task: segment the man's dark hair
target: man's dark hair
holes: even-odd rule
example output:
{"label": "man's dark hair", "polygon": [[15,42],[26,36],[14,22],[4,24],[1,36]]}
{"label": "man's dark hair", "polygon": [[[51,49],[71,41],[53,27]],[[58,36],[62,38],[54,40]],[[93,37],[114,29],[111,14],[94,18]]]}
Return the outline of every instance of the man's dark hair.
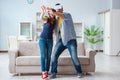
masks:
{"label": "man's dark hair", "polygon": [[63,8],[63,7],[60,3],[56,3],[55,6],[59,6],[60,4],[62,10]]}
{"label": "man's dark hair", "polygon": [[55,6],[61,5],[60,4],[60,3],[56,3]]}

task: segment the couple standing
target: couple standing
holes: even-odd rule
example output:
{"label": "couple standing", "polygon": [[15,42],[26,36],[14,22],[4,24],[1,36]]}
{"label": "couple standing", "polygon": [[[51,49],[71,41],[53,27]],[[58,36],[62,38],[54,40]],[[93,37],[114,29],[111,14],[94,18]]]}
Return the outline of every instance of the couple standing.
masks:
{"label": "couple standing", "polygon": [[[44,6],[41,7],[42,11],[41,16],[41,20],[44,21],[43,28],[43,30],[40,36],[39,43],[40,50],[41,56],[41,64],[42,76],[42,80],[47,80],[49,77],[49,79],[56,78],[57,70],[58,59],[62,52],[66,49],[68,49],[75,68],[77,72],[77,76],[80,78],[82,74],[81,66],[77,56],[77,49],[76,34],[75,32],[73,23],[71,15],[68,13],[64,13],[63,10],[63,6],[61,4],[58,3],[55,5],[55,9],[46,7]],[[53,32],[55,32],[56,36],[56,44],[53,52],[52,63],[51,70],[51,74],[48,78],[48,74],[50,66],[51,56],[53,44]],[[44,16],[44,15],[46,12],[46,11],[48,12],[48,16]]]}

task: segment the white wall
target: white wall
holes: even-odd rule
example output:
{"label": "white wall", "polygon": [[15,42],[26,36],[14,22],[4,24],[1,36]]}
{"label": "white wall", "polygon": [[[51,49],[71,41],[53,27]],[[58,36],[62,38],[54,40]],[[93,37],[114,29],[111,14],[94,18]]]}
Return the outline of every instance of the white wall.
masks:
{"label": "white wall", "polygon": [[16,37],[19,33],[19,22],[29,21],[33,22],[33,26],[35,26],[36,11],[39,10],[39,6],[38,4],[36,5],[37,2],[34,2],[36,3],[29,5],[31,4],[27,4],[27,0],[4,0],[0,1],[0,3],[1,10],[0,11],[1,11],[0,14],[1,22],[0,20],[1,26],[0,25],[1,29],[1,38],[0,42],[1,46],[0,44],[2,50],[5,49],[7,49],[6,36],[9,35],[16,35]]}
{"label": "white wall", "polygon": [[0,0],[0,50],[5,50],[7,49],[6,36],[9,35],[15,35],[17,36],[19,32],[19,22],[30,21],[33,23],[34,32],[35,34],[35,24],[36,16],[36,12],[40,11],[40,6],[47,2],[49,2],[44,5],[51,6],[52,6],[56,3],[59,2],[64,5],[64,10],[71,13],[73,17],[74,22],[83,22],[87,25],[90,26],[88,25],[96,24],[96,21],[97,13],[104,10],[109,9],[111,5],[110,4],[110,0],[46,0],[34,0],[34,3],[32,4],[27,4],[27,0]]}
{"label": "white wall", "polygon": [[70,12],[72,14],[73,18],[74,21],[77,22],[81,21],[85,23],[87,25],[95,24],[96,22],[96,16],[99,11],[104,11],[102,10],[110,9],[110,0],[56,0],[53,2],[49,0],[49,4],[53,4],[52,5],[56,2],[58,1],[59,2],[63,4],[64,6],[65,11]]}
{"label": "white wall", "polygon": [[112,9],[120,9],[120,0],[112,0]]}
{"label": "white wall", "polygon": [[[1,48],[1,15],[0,17],[0,50]],[[0,8],[0,14],[1,12],[1,6]]]}

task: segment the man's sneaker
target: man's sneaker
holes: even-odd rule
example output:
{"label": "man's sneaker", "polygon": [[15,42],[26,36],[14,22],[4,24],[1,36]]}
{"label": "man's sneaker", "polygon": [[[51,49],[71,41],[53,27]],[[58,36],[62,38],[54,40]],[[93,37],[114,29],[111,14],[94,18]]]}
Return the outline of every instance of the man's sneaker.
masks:
{"label": "man's sneaker", "polygon": [[78,78],[81,78],[82,76],[81,72],[80,74],[79,72],[77,75]]}
{"label": "man's sneaker", "polygon": [[56,78],[56,73],[50,73],[52,74],[48,76],[48,79],[52,79]]}

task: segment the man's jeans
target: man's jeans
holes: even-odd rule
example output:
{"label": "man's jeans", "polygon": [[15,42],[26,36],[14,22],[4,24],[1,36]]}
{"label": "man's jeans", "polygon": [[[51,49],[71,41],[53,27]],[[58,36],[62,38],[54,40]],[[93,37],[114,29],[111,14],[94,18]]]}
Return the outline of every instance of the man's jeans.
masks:
{"label": "man's jeans", "polygon": [[50,66],[51,56],[53,44],[53,39],[48,39],[40,38],[39,43],[40,51],[41,55],[40,53],[41,57],[41,61],[40,59],[41,64],[41,68],[42,72],[47,71],[49,71]]}
{"label": "man's jeans", "polygon": [[68,45],[64,46],[61,39],[56,43],[55,47],[52,58],[54,58],[52,60],[52,64],[51,73],[57,73],[57,71],[58,59],[61,53],[66,49],[68,49],[73,62],[75,68],[77,72],[78,73],[82,73],[81,66],[77,56],[77,43],[75,39],[74,40],[70,40],[67,44]]}

